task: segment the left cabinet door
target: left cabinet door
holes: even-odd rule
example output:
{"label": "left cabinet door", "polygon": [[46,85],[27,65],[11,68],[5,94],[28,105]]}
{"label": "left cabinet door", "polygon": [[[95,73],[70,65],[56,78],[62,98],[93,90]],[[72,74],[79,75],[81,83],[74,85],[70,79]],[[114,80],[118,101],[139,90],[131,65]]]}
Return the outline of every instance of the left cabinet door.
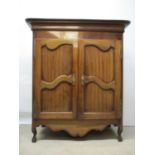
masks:
{"label": "left cabinet door", "polygon": [[77,83],[78,79],[77,70],[77,61],[78,57],[77,48],[77,41],[71,40],[49,39],[34,39],[33,64],[33,117],[37,119],[75,119],[77,111],[76,109],[77,105]]}

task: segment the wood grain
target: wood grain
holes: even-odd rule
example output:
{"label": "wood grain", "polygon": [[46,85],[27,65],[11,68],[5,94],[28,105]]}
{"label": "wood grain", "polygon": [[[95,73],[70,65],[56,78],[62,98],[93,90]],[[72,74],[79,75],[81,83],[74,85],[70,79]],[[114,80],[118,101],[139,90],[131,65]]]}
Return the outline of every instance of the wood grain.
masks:
{"label": "wood grain", "polygon": [[72,87],[66,83],[61,83],[61,84],[56,87],[57,88],[51,89],[44,89],[41,94],[41,112],[51,112],[54,116],[54,112],[71,112],[73,107],[72,102]]}
{"label": "wood grain", "polygon": [[114,112],[114,90],[105,90],[100,88],[102,87],[97,87],[99,86],[93,83],[92,83],[85,86],[84,91],[84,113],[87,112],[96,112],[96,114],[97,116],[99,112],[103,112],[102,117],[102,118],[104,117],[104,113],[109,113]]}

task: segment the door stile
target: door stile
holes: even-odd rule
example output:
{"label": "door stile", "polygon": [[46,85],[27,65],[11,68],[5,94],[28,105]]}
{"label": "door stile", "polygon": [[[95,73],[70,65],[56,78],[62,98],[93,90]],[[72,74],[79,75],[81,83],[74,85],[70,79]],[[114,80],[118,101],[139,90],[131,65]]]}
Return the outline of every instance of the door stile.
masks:
{"label": "door stile", "polygon": [[78,43],[79,47],[78,45],[79,49],[79,58],[78,62],[79,66],[79,79],[78,88],[79,92],[78,101],[78,118],[81,119],[84,112],[84,99],[83,101],[84,97],[84,87],[82,85],[82,77],[84,73],[83,74],[84,70],[84,51],[83,46],[84,48],[83,43],[82,39],[81,41],[80,39]]}
{"label": "door stile", "polygon": [[77,103],[78,99],[78,45],[77,40],[73,40],[73,72],[74,76],[73,74],[74,77],[73,77],[75,81],[75,84],[73,86],[73,118],[75,118],[76,120],[77,116],[77,107],[78,101]]}

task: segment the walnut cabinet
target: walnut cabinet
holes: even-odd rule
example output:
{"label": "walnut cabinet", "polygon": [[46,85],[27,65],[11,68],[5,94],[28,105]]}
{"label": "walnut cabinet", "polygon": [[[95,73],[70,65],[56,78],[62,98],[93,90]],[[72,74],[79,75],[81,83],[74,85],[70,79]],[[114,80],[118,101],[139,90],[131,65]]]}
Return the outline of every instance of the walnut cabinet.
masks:
{"label": "walnut cabinet", "polygon": [[33,32],[33,81],[32,126],[33,137],[31,142],[36,142],[36,133],[37,135],[36,127],[40,125],[45,126],[54,131],[64,130],[73,137],[86,135],[90,130],[99,130],[101,131],[108,127],[112,124],[118,127],[118,140],[122,141],[121,133],[123,129],[122,118],[122,111],[123,101],[122,97],[123,79],[122,75],[123,68],[122,64],[123,58],[123,33],[125,28],[129,23],[129,21],[117,20],[87,20],[40,19],[30,19],[26,19]]}

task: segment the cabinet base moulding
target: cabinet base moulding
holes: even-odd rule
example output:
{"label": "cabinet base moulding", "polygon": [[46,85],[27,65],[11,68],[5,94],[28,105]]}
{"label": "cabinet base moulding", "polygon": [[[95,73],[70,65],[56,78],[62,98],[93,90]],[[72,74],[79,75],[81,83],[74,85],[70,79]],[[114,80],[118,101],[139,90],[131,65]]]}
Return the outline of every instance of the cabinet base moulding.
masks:
{"label": "cabinet base moulding", "polygon": [[94,130],[100,131],[104,130],[107,126],[108,125],[96,125],[88,127],[89,126],[83,126],[85,127],[80,126],[76,125],[78,126],[72,125],[67,126],[59,125],[47,125],[47,127],[51,129],[53,131],[66,131],[70,136],[75,137],[82,137],[86,135],[89,131]]}

